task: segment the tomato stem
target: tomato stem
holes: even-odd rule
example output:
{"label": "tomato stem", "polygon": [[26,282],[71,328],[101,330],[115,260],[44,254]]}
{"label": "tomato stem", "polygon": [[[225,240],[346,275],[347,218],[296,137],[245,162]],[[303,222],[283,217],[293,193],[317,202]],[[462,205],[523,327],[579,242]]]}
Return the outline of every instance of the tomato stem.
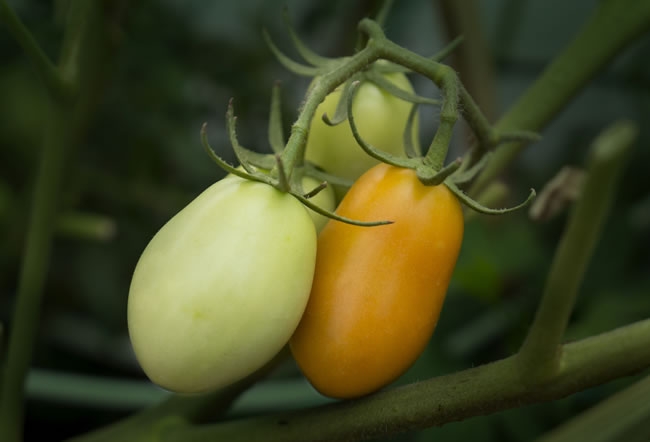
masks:
{"label": "tomato stem", "polygon": [[[456,182],[452,180],[447,184],[463,202],[478,211],[491,214],[506,213],[511,209],[496,210],[483,207],[458,189],[455,183],[466,182],[472,179],[485,164],[484,158],[490,149],[502,142],[514,139],[533,139],[537,135],[524,131],[498,132],[491,126],[470,95],[460,82],[457,74],[452,68],[436,61],[444,57],[459,43],[459,38],[433,58],[426,58],[405,49],[387,39],[378,23],[369,19],[363,19],[359,24],[360,33],[368,36],[367,45],[353,56],[339,59],[325,59],[309,51],[296,36],[291,27],[290,32],[298,52],[315,67],[305,66],[288,58],[272,43],[268,34],[264,33],[265,39],[282,64],[296,73],[316,76],[306,94],[303,104],[285,147],[279,155],[284,171],[277,172],[282,180],[274,185],[284,191],[290,191],[294,170],[303,167],[306,144],[309,128],[319,104],[341,84],[345,84],[333,116],[323,115],[323,120],[330,125],[339,124],[347,117],[355,140],[369,156],[395,166],[414,169],[423,183],[430,185],[440,184],[462,166],[462,174]],[[438,127],[425,157],[416,157],[413,139],[410,133],[404,136],[406,159],[385,153],[365,142],[357,130],[352,113],[352,103],[359,79],[373,82],[397,97],[414,103],[431,104],[439,101],[421,97],[396,88],[377,71],[367,70],[368,66],[380,59],[386,60],[390,69],[404,69],[417,72],[427,77],[440,87],[443,96]],[[444,165],[456,122],[461,108],[478,141],[478,145],[472,151],[463,164],[457,161]],[[279,94],[274,89],[270,115],[269,140],[277,155],[282,139],[281,123],[279,115]],[[231,139],[238,158],[246,152],[236,144],[236,136],[231,132]],[[413,123],[412,111],[405,131],[410,132]],[[516,208],[522,207],[535,195],[532,191],[529,198]],[[230,126],[234,128],[234,121],[230,117]]]}
{"label": "tomato stem", "polygon": [[[444,181],[451,175],[456,172],[462,163],[462,159],[459,158],[438,170],[427,167],[423,167],[417,168],[418,178],[422,183],[428,186],[433,186],[441,184]],[[431,174],[432,170],[436,173]]]}
{"label": "tomato stem", "polygon": [[282,156],[285,166],[289,173],[303,161],[307,135],[311,121],[314,117],[317,107],[325,98],[329,94],[351,77],[379,58],[378,50],[370,45],[351,57],[343,59],[333,70],[315,78],[312,86],[308,91],[304,103],[297,120],[292,127],[290,136]]}
{"label": "tomato stem", "polygon": [[460,190],[453,180],[446,180],[445,184],[460,201],[471,209],[479,213],[486,215],[501,215],[515,211],[525,207],[535,198],[536,194],[535,190],[531,189],[526,199],[518,205],[512,207],[500,209],[495,209],[484,206],[476,200],[472,198],[464,192]]}

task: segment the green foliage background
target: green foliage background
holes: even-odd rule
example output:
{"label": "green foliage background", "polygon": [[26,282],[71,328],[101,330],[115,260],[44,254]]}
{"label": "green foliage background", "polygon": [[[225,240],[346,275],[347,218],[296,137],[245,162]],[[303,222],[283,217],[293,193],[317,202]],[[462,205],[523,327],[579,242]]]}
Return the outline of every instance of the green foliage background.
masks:
{"label": "green foliage background", "polygon": [[[286,127],[293,120],[309,80],[284,71],[263,43],[259,29],[265,25],[280,47],[289,48],[278,2],[270,0],[240,0],[236,2],[145,0],[125,5],[119,46],[106,90],[80,149],[68,158],[62,205],[64,213],[91,215],[59,229],[52,256],[38,342],[28,384],[26,440],[58,440],[81,433],[160,400],[167,394],[146,382],[129,347],[125,310],[131,273],[140,254],[155,231],[202,190],[224,174],[206,156],[199,143],[199,126],[207,120],[212,144],[225,159],[234,161],[222,123],[228,99],[234,96],[242,144],[267,153],[266,126],[271,86],[275,80],[282,80]],[[612,214],[585,279],[569,332],[571,340],[584,337],[650,316],[650,183],[646,169],[650,161],[650,39],[646,35],[596,78],[542,134],[543,140],[531,146],[504,177],[516,202],[531,186],[540,189],[563,165],[583,166],[590,141],[608,124],[624,116],[640,124],[641,133],[624,175]],[[520,345],[532,317],[567,213],[545,223],[531,222],[523,211],[497,219],[477,217],[468,222],[461,256],[437,332],[425,354],[398,383],[411,382],[473,366],[512,354]],[[9,323],[47,100],[46,93],[32,67],[6,31],[0,29],[0,320]],[[582,1],[476,1],[495,70],[495,91],[499,113],[506,109],[575,33],[596,2]],[[529,441],[631,382],[625,379],[556,402],[528,407],[393,438],[402,441]],[[350,54],[356,37],[355,23],[374,9],[373,1],[292,1],[287,3],[298,32],[311,47],[326,56]],[[311,390],[294,365],[288,362],[242,397],[230,413],[237,416],[314,405],[327,401]],[[387,35],[398,43],[427,56],[445,45],[444,22],[435,1],[396,2],[385,28]],[[65,2],[9,1],[50,56],[56,58],[62,30],[56,12]],[[422,111],[421,136],[426,146],[435,128],[430,125],[436,110]],[[461,153],[467,144],[467,134],[459,129],[451,153]],[[422,94],[436,94],[429,82],[417,77],[413,82]]]}

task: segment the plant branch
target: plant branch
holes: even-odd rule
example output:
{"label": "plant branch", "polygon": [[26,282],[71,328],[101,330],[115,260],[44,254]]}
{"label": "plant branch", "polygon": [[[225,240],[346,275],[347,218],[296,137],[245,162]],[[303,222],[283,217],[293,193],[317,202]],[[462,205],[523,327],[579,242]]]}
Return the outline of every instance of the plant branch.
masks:
{"label": "plant branch", "polygon": [[231,442],[284,441],[353,441],[384,437],[401,432],[457,421],[480,415],[486,415],[510,408],[557,399],[622,376],[637,373],[650,366],[650,319],[597,336],[565,345],[562,352],[561,369],[555,377],[555,382],[543,388],[533,390],[517,380],[519,365],[515,356],[482,366],[379,393],[354,401],[349,401],[298,411],[195,427],[169,428],[162,440],[168,442],[220,441],[225,439]]}
{"label": "plant branch", "polygon": [[0,22],[4,23],[8,30],[27,55],[32,62],[52,97],[59,99],[70,99],[72,95],[73,89],[72,85],[66,81],[59,70],[42,50],[34,38],[31,33],[8,5],[5,0],[0,0]]}
{"label": "plant branch", "polygon": [[524,342],[518,358],[521,363],[521,378],[530,383],[544,382],[545,378],[553,375],[559,368],[560,356],[558,352],[585,271],[599,238],[615,193],[616,184],[627,153],[635,139],[638,130],[635,125],[627,122],[619,122],[606,129],[594,142],[588,167],[588,175],[580,198],[575,207],[558,248],[549,273],[541,303],[527,337]]}
{"label": "plant branch", "polygon": [[[542,74],[498,122],[496,128],[498,132],[515,129],[539,131],[566,106],[569,101],[603,68],[631,42],[648,30],[650,26],[650,1],[628,1],[623,3],[617,0],[605,0],[598,3],[596,9],[588,19],[572,42],[558,55]],[[505,144],[498,149],[494,156],[471,188],[470,194],[474,194],[500,173],[527,144],[526,140]]]}

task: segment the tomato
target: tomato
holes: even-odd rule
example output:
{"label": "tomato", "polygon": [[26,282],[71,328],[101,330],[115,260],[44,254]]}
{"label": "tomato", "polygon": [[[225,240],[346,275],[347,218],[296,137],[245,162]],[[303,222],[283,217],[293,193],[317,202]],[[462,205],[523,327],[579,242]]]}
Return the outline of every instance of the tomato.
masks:
{"label": "tomato", "polygon": [[374,227],[361,227],[330,221],[319,235],[315,275],[308,305],[290,344],[293,355],[306,378],[324,395],[337,398],[353,398],[371,393],[390,383],[407,370],[422,352],[434,331],[461,245],[463,233],[463,217],[460,202],[445,185],[429,187],[422,185],[412,170],[381,164],[368,171],[352,186],[336,211],[341,215],[364,221],[379,220],[393,220],[393,224]]}
{"label": "tomato", "polygon": [[[333,212],[336,207],[334,189],[329,185],[309,200],[321,208]],[[319,233],[329,220],[330,219],[315,212],[310,209],[307,209],[317,230]],[[302,184],[304,192],[309,192],[318,186],[320,183],[317,179],[305,175],[302,179]]]}
{"label": "tomato", "polygon": [[[351,180],[355,180],[379,161],[367,155],[357,143],[353,136],[348,123],[344,122],[335,126],[330,126],[321,121],[324,112],[331,118],[334,114],[341,94],[340,88],[327,96],[317,109],[310,126],[306,149],[306,159],[323,168],[327,172]],[[404,156],[403,132],[406,125],[412,104],[397,98],[367,80],[361,84],[355,95],[352,107],[355,122],[361,137],[375,147],[398,156]],[[413,89],[407,77],[401,73],[385,74],[385,78],[403,90],[413,93]],[[416,135],[418,125],[414,124],[413,130]]]}
{"label": "tomato", "polygon": [[264,365],[286,344],[297,325],[307,303],[314,271],[316,251],[316,233],[314,225],[303,205],[291,195],[283,193],[268,185],[230,176],[208,188],[160,229],[143,252],[134,272],[128,299],[128,329],[135,353],[143,369],[152,381],[169,390],[186,393],[195,393],[217,389],[239,380]]}

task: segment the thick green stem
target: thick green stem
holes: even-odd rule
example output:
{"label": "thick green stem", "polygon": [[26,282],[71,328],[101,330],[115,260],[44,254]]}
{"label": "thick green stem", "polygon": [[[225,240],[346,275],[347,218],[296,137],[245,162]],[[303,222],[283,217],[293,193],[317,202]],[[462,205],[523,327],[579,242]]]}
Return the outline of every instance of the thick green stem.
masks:
{"label": "thick green stem", "polygon": [[547,281],[542,299],[537,311],[535,319],[523,344],[518,358],[521,364],[521,377],[524,381],[534,384],[543,382],[558,370],[560,358],[559,349],[585,271],[598,240],[614,196],[617,180],[628,152],[637,134],[637,127],[630,123],[622,122],[611,126],[596,139],[592,148],[587,177],[580,198],[575,207],[555,255]]}
{"label": "thick green stem", "polygon": [[31,362],[33,348],[37,333],[44,282],[47,274],[54,224],[50,221],[56,217],[59,190],[63,179],[63,169],[70,150],[78,143],[80,135],[86,126],[94,100],[98,81],[102,76],[104,68],[99,61],[109,54],[104,36],[105,26],[103,22],[101,4],[77,0],[71,4],[71,20],[67,28],[59,68],[66,80],[81,88],[77,101],[62,100],[56,93],[52,95],[48,121],[44,132],[43,143],[30,214],[25,249],[21,268],[6,360],[2,375],[2,395],[0,403],[0,439],[4,442],[14,442],[22,439],[24,384],[27,370]]}
{"label": "thick green stem", "polygon": [[[496,128],[498,132],[516,129],[520,130],[539,131],[555,116],[559,113],[574,96],[626,46],[650,27],[650,2],[643,0],[605,0],[598,3],[596,9],[574,39],[498,122]],[[473,195],[506,168],[516,155],[526,146],[527,142],[513,142],[501,146],[469,191]]]}
{"label": "thick green stem", "polygon": [[470,417],[489,414],[510,408],[557,399],[622,376],[636,373],[650,366],[650,320],[645,320],[604,334],[563,346],[561,369],[554,382],[545,388],[532,390],[517,380],[519,365],[515,357],[369,396],[359,400],[342,402],[310,409],[196,427],[170,428],[164,435],[163,442],[226,441],[232,442],[283,441],[355,441],[387,436],[401,432],[462,420]]}

